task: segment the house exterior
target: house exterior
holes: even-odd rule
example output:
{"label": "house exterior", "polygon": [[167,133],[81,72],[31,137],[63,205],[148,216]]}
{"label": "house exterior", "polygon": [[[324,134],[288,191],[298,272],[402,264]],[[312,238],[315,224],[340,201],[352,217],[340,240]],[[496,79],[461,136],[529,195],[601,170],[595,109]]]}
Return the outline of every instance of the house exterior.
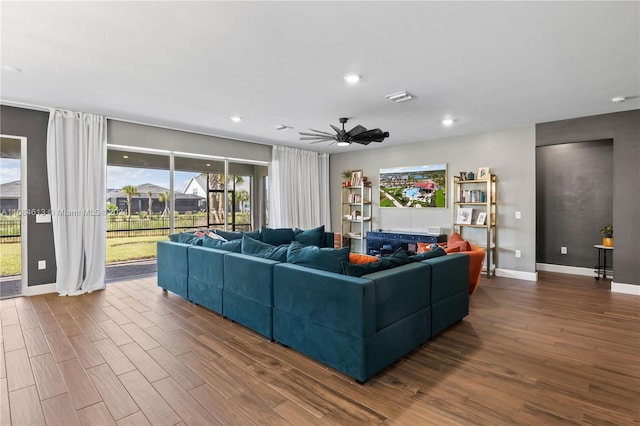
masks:
{"label": "house exterior", "polygon": [[[149,183],[137,185],[139,195],[132,196],[131,213],[135,214],[141,211],[148,211],[149,203],[148,191],[151,191],[152,209],[153,213],[162,213],[165,207],[164,202],[159,202],[159,194],[169,190],[163,187]],[[175,192],[175,212],[180,213],[206,211],[206,197],[190,194]],[[117,206],[119,211],[127,211],[127,195],[120,189],[116,189],[108,192],[106,202]]]}
{"label": "house exterior", "polygon": [[0,185],[0,214],[12,214],[16,210],[20,209],[22,205],[21,200],[21,190],[20,179],[15,181],[9,182]]}

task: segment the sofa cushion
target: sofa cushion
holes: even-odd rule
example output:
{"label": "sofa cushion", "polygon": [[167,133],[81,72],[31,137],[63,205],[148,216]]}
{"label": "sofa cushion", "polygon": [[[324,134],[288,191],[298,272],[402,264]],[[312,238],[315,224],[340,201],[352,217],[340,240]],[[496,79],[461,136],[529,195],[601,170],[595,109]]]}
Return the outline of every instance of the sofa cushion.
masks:
{"label": "sofa cushion", "polygon": [[313,246],[323,247],[324,243],[324,225],[315,228],[307,230],[303,230],[296,228],[293,230],[294,234],[294,240],[306,246],[314,245]]}
{"label": "sofa cushion", "polygon": [[349,263],[352,264],[364,264],[369,263],[376,262],[380,259],[378,257],[364,254],[354,253],[349,253]]}
{"label": "sofa cushion", "polygon": [[287,262],[290,263],[331,272],[342,273],[342,264],[347,263],[350,250],[349,246],[340,249],[326,248],[322,248],[315,246],[305,246],[298,242],[294,241],[288,247]]}
{"label": "sofa cushion", "polygon": [[430,250],[422,253],[411,256],[409,256],[409,259],[413,262],[419,262],[428,259],[446,255],[447,254],[444,249],[440,247],[436,247],[436,248]]}
{"label": "sofa cushion", "polygon": [[401,249],[397,249],[392,255],[386,257],[380,258],[377,262],[373,262],[364,264],[351,264],[346,261],[343,265],[343,274],[356,277],[361,277],[368,274],[385,270],[410,263],[411,261],[405,251]]}
{"label": "sofa cushion", "polygon": [[241,241],[243,240],[238,239],[234,239],[229,241],[225,241],[211,238],[203,238],[203,246],[206,247],[212,248],[234,252],[239,253],[241,252]]}
{"label": "sofa cushion", "polygon": [[192,232],[180,232],[182,233],[170,234],[169,237],[170,241],[175,242],[194,245],[203,245],[202,237],[197,236]]}
{"label": "sofa cushion", "polygon": [[245,235],[241,241],[241,253],[272,260],[283,262],[287,261],[288,246],[276,246],[250,238]]}
{"label": "sofa cushion", "polygon": [[257,240],[261,240],[260,231],[241,232],[233,231],[227,231],[215,229],[215,233],[230,241],[237,239],[241,239],[243,235],[247,235],[249,237]]}
{"label": "sofa cushion", "polygon": [[289,228],[280,228],[276,229],[265,227],[263,226],[261,230],[261,241],[265,243],[269,244],[273,246],[286,245],[290,244],[294,239],[294,233],[293,229]]}

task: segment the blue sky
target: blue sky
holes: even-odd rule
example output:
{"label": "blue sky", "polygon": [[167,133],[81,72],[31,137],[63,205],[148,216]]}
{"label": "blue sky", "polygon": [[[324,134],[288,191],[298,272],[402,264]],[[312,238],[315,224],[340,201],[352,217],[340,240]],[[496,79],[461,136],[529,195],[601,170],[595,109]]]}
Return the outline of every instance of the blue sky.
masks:
{"label": "blue sky", "polygon": [[14,159],[0,158],[0,184],[2,184],[20,179],[20,160]]}
{"label": "blue sky", "polygon": [[[169,171],[165,170],[148,169],[113,166],[107,166],[107,188],[121,188],[127,185],[138,185],[146,183],[154,184],[169,189]],[[183,192],[191,178],[199,174],[191,172],[176,172],[174,174],[176,191]]]}

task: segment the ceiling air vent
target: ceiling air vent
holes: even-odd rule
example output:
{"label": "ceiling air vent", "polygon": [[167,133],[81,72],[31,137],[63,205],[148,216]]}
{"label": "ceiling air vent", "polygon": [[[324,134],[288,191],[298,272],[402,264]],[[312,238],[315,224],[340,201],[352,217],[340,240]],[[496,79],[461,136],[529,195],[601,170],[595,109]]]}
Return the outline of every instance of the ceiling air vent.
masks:
{"label": "ceiling air vent", "polygon": [[406,91],[402,91],[387,95],[384,97],[396,103],[398,103],[406,101],[413,99],[413,96]]}

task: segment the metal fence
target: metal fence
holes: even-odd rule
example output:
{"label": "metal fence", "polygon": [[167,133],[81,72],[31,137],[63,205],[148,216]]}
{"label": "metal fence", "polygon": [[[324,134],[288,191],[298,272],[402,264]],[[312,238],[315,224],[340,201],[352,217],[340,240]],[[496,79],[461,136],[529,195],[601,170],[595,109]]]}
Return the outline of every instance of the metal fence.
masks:
{"label": "metal fence", "polygon": [[[169,217],[163,217],[150,219],[138,218],[133,218],[107,217],[107,238],[137,237],[148,236],[160,236],[169,234]],[[15,243],[21,241],[21,222],[18,218],[17,220],[0,220],[0,242],[5,243]],[[207,227],[207,219],[201,215],[183,215],[175,218],[174,225],[175,232],[179,232],[191,229]],[[251,231],[251,225],[249,224],[235,224],[235,231]],[[224,228],[224,224],[211,224],[210,227],[220,229]]]}

